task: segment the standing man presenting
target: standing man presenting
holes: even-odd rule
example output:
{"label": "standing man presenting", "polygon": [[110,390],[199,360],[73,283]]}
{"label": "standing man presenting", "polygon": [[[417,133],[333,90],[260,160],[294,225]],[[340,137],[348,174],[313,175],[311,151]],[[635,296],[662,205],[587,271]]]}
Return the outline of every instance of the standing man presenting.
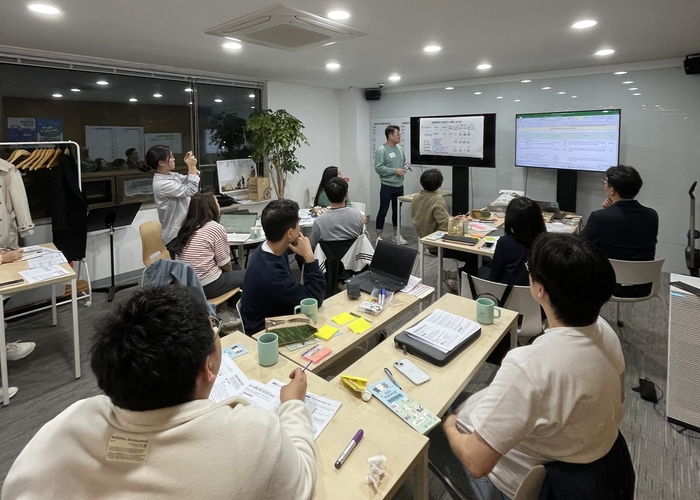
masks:
{"label": "standing man presenting", "polygon": [[406,159],[403,147],[398,145],[401,141],[400,127],[394,125],[388,125],[385,130],[387,142],[378,148],[375,153],[375,171],[379,174],[381,183],[380,196],[380,206],[376,222],[377,240],[381,239],[385,220],[390,204],[392,209],[392,223],[394,227],[394,236],[391,241],[405,246],[408,242],[398,234],[397,215],[397,199],[404,194],[403,182],[405,174],[408,170],[412,170]]}

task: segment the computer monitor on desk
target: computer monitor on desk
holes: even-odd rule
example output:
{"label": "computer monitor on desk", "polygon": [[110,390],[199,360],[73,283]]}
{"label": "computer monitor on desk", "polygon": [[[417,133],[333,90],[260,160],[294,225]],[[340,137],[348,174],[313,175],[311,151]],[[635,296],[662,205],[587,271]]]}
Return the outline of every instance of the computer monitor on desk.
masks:
{"label": "computer monitor on desk", "polygon": [[542,211],[544,213],[551,213],[553,214],[551,218],[553,220],[561,220],[563,217],[560,210],[558,202],[535,201]]}

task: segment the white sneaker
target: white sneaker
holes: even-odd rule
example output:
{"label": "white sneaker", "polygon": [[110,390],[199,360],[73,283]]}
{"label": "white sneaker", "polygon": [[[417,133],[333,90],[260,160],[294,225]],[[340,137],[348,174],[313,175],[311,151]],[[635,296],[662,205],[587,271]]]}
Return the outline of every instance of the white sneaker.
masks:
{"label": "white sneaker", "polygon": [[18,341],[16,342],[6,343],[7,359],[13,361],[21,359],[27,356],[35,349],[36,345],[34,342],[23,342]]}
{"label": "white sneaker", "polygon": [[[9,398],[11,398],[18,392],[18,388],[16,387],[9,387],[8,390]],[[1,387],[0,389],[0,399],[4,398],[4,393]]]}
{"label": "white sneaker", "polygon": [[400,245],[406,245],[407,243],[407,242],[403,237],[399,235],[394,235],[396,236],[392,237],[392,241]]}

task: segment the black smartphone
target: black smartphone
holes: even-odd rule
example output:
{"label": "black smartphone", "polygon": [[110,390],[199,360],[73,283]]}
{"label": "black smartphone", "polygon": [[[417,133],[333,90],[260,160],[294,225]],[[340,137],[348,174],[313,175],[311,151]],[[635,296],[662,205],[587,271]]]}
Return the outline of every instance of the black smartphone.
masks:
{"label": "black smartphone", "polygon": [[346,282],[346,287],[348,298],[352,300],[356,300],[361,298],[361,291],[360,286],[358,282],[351,279],[347,279]]}

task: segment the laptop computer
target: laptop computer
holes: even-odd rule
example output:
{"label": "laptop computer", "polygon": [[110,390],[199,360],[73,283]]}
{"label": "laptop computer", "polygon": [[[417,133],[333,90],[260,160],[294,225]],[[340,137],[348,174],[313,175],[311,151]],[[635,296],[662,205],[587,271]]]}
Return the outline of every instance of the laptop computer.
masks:
{"label": "laptop computer", "polygon": [[417,250],[403,246],[396,245],[380,240],[377,244],[369,269],[353,277],[353,281],[357,281],[363,291],[370,293],[376,288],[396,292],[405,287],[411,275],[417,254]]}
{"label": "laptop computer", "polygon": [[553,220],[561,220],[563,217],[559,208],[558,202],[554,202],[534,201],[540,208],[544,213],[551,213],[553,214],[551,218]]}
{"label": "laptop computer", "polygon": [[220,223],[225,227],[227,234],[229,243],[241,243],[247,241],[250,235],[250,229],[255,226],[258,216],[257,214],[222,214],[220,218]]}

